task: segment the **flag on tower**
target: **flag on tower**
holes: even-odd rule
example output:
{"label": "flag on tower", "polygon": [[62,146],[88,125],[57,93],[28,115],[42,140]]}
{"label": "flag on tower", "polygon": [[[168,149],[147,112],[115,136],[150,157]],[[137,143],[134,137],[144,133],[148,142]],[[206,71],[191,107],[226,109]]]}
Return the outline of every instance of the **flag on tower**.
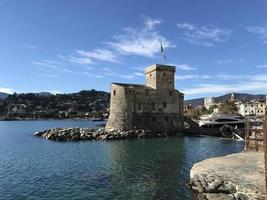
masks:
{"label": "flag on tower", "polygon": [[161,41],[161,54],[164,59],[165,61],[166,59],[165,53],[163,47],[162,42]]}

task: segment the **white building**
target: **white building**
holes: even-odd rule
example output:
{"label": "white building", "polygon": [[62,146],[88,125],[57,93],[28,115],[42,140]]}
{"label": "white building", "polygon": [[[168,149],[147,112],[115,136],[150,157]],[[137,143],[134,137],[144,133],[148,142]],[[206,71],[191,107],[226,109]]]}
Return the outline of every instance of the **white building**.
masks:
{"label": "white building", "polygon": [[238,105],[239,109],[239,113],[244,116],[250,115],[257,116],[261,116],[265,114],[266,106],[266,102],[252,101],[250,102],[241,103]]}
{"label": "white building", "polygon": [[204,106],[207,110],[208,109],[212,106],[215,105],[215,102],[213,97],[207,97],[205,98],[204,99]]}

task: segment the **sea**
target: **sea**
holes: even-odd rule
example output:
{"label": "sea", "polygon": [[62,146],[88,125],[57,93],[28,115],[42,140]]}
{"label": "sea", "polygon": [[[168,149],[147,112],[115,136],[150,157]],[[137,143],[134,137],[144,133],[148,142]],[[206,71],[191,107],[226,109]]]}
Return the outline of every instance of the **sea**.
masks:
{"label": "sea", "polygon": [[136,139],[109,141],[57,142],[34,136],[34,132],[57,127],[83,127],[94,128],[104,122],[94,122],[82,120],[39,120],[37,121],[0,121],[0,199],[7,200],[87,200],[107,200],[111,199],[130,200],[150,200],[154,199],[171,200],[177,199],[182,200],[190,200],[194,198],[192,192],[187,186],[190,176],[190,169],[195,163],[208,158],[240,152],[244,149],[244,143],[236,141],[210,137],[175,137],[148,139]]}

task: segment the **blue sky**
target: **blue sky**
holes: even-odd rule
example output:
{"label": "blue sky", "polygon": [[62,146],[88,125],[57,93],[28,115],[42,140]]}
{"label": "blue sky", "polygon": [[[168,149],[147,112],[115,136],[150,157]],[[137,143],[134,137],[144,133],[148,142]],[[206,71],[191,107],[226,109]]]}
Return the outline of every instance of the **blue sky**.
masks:
{"label": "blue sky", "polygon": [[95,88],[99,90],[109,91],[110,83],[115,82],[144,83],[143,71],[145,67],[161,62],[160,51],[160,41],[162,41],[167,59],[164,63],[176,65],[176,89],[185,93],[185,99],[208,96],[215,96],[230,92],[267,93],[267,1],[231,0],[208,0],[204,1],[184,0],[166,0],[162,1],[138,0],[39,0],[0,0],[0,91],[9,93],[16,92],[36,92],[45,91],[66,93]]}

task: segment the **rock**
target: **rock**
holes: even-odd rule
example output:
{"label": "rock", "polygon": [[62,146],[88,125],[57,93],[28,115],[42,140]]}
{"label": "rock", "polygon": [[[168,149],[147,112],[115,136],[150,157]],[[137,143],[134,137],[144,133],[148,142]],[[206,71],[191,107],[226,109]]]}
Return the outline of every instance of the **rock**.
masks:
{"label": "rock", "polygon": [[264,174],[264,157],[262,152],[248,152],[244,153],[234,154],[216,158],[211,158],[195,164],[190,172],[190,185],[193,190],[198,193],[199,199],[211,200],[220,199],[247,200],[251,200],[264,199],[264,191],[265,187]]}
{"label": "rock", "polygon": [[117,130],[111,129],[107,130],[104,128],[95,129],[81,128],[76,127],[74,128],[53,128],[53,129],[36,132],[34,134],[35,136],[39,136],[50,140],[61,141],[69,141],[90,140],[94,139],[99,140],[107,140],[122,139],[126,139],[139,138],[137,139],[146,138],[163,137],[167,136],[166,133],[157,132],[157,133],[154,132],[150,130],[140,130],[142,129],[134,130],[127,130],[129,131]]}

